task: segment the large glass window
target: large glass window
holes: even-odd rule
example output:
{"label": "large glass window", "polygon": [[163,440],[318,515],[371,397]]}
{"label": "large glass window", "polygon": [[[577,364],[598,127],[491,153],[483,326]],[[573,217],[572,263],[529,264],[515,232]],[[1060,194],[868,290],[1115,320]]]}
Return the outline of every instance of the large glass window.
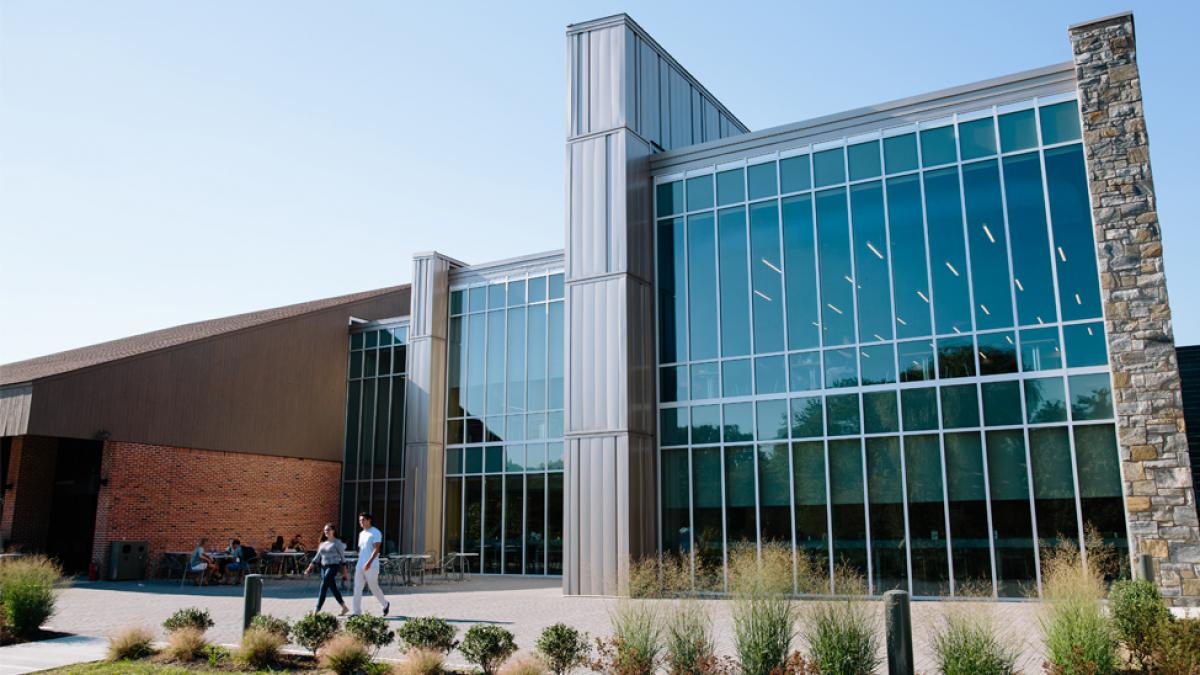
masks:
{"label": "large glass window", "polygon": [[862,442],[857,439],[830,441],[828,450],[831,502],[832,540],[835,571],[844,568],[862,578],[867,578],[867,544],[866,519],[864,499]]}
{"label": "large glass window", "polygon": [[402,504],[405,448],[404,433],[405,376],[408,328],[406,323],[396,324],[366,324],[351,333],[347,391],[346,428],[341,499],[342,508],[339,526],[343,533],[357,532],[356,513],[368,510],[376,516],[375,524],[384,536],[384,550],[389,553],[398,552],[402,535]]}
{"label": "large glass window", "polygon": [[905,436],[904,445],[910,541],[913,577],[912,592],[918,596],[948,595],[950,590],[947,545],[946,517],[939,441],[937,435]]}
{"label": "large glass window", "polygon": [[901,467],[899,438],[895,436],[868,438],[866,444],[871,539],[872,589],[876,594],[895,589],[907,590],[907,549],[904,523],[903,478]]}
{"label": "large glass window", "polygon": [[[562,274],[541,272],[515,273],[510,279],[451,291],[451,330],[448,369],[451,381],[446,429],[444,550],[479,554],[468,561],[474,571],[495,574],[561,574],[562,556],[562,498],[564,378],[564,327]],[[662,410],[662,425],[667,443],[688,444],[688,409]],[[686,335],[681,325],[674,342],[660,342],[660,354],[684,360],[687,351],[673,351]],[[682,399],[687,399],[688,370],[684,367],[662,376],[682,389]],[[466,389],[465,405],[455,406],[455,383]],[[686,289],[681,282],[676,287],[682,300]],[[681,449],[686,473],[686,446]],[[680,426],[673,437],[671,429],[677,422]]]}
{"label": "large glass window", "polygon": [[[828,572],[838,565],[865,575],[873,592],[904,587],[919,596],[955,594],[1018,597],[1037,591],[1037,542],[1078,541],[1082,522],[1123,548],[1114,410],[1077,105],[1072,100],[1039,107],[1033,101],[1006,106],[1003,114],[967,109],[935,123],[879,130],[878,136],[835,140],[817,147],[786,148],[777,160],[761,149],[746,165],[732,156],[691,179],[663,176],[656,187],[659,423],[663,548],[692,554],[702,582],[723,586],[727,546],[790,541],[798,557]],[[451,351],[471,356],[474,295],[462,296],[463,320],[451,330]],[[473,438],[470,368],[453,373],[463,392],[463,436]],[[491,430],[490,413],[477,424]]]}
{"label": "large glass window", "polygon": [[1032,525],[1028,470],[1023,432],[1019,430],[990,431],[986,435],[988,477],[991,499],[992,524],[997,576],[997,594],[1002,597],[1026,597],[1036,591],[1035,550]]}

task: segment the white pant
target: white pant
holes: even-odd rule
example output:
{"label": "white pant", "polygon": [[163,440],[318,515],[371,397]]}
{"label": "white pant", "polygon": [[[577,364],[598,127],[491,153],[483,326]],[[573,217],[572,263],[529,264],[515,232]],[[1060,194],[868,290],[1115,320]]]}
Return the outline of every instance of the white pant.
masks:
{"label": "white pant", "polygon": [[378,578],[379,574],[379,559],[373,561],[370,569],[365,571],[362,567],[356,566],[354,577],[354,590],[352,604],[352,614],[362,614],[363,585],[368,585],[373,595],[382,607],[389,604],[379,584]]}

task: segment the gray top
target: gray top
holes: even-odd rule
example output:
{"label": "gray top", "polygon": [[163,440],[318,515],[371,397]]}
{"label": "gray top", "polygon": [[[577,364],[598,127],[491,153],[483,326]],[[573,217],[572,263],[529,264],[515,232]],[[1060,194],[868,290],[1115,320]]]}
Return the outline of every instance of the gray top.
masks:
{"label": "gray top", "polygon": [[336,538],[322,542],[315,553],[313,560],[314,563],[322,565],[331,565],[342,564],[345,559],[345,555],[346,547],[344,543]]}

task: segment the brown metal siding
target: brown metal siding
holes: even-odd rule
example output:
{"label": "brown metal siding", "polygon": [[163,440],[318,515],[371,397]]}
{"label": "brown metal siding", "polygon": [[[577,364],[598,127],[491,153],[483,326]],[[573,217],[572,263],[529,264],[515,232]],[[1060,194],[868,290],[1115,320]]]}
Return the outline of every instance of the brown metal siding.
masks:
{"label": "brown metal siding", "polygon": [[105,364],[35,381],[28,434],[92,439],[105,430],[111,440],[203,449],[341,461],[344,426],[349,317],[379,319],[409,314],[409,289],[329,308]]}

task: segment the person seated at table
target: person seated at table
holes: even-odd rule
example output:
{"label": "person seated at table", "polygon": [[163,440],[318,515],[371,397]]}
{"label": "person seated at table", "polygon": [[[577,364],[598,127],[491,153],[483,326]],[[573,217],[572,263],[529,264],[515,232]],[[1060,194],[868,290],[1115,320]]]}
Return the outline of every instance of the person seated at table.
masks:
{"label": "person seated at table", "polygon": [[223,575],[228,575],[230,584],[234,583],[234,577],[240,578],[243,575],[246,568],[245,556],[239,539],[232,539],[224,552],[229,556],[224,562],[222,571]]}
{"label": "person seated at table", "polygon": [[205,547],[207,543],[207,538],[201,538],[193,552],[189,562],[189,569],[197,575],[196,580],[196,586],[206,584],[216,571],[218,571],[218,567],[213,558],[205,552]]}
{"label": "person seated at table", "polygon": [[286,549],[287,551],[302,552],[306,550],[300,534],[296,534],[289,543]]}
{"label": "person seated at table", "polygon": [[275,540],[270,547],[270,552],[283,552],[285,547],[284,543],[284,539],[282,535],[278,535]]}

